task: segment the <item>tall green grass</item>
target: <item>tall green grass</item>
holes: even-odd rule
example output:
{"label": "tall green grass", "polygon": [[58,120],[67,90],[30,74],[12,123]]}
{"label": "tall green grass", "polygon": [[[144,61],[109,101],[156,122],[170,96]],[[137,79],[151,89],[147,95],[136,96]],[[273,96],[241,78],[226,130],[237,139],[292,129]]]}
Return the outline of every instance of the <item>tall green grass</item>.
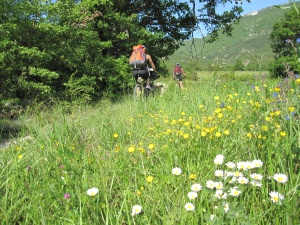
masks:
{"label": "tall green grass", "polygon": [[[8,148],[2,149],[1,166],[1,187],[0,214],[1,224],[179,224],[299,224],[299,97],[299,88],[293,79],[286,82],[258,78],[249,81],[222,79],[216,83],[216,79],[184,80],[185,89],[181,91],[175,84],[168,81],[169,87],[164,96],[134,101],[132,96],[126,96],[117,103],[103,101],[93,106],[67,106],[59,104],[52,109],[28,111],[19,121],[26,127],[22,132],[23,136],[32,137],[25,140],[19,139]],[[241,172],[249,181],[246,185],[233,180],[234,175],[227,172]],[[210,179],[215,184],[222,184],[222,198],[216,195],[216,187],[211,189],[205,186]],[[188,199],[192,184],[202,184],[202,190],[198,191],[195,199]],[[262,174],[261,187],[250,185],[252,173]],[[246,169],[226,167],[228,162],[238,163],[245,162],[250,168]],[[280,193],[285,199],[273,202],[269,196],[272,191]],[[274,174],[285,174],[288,178],[287,182],[279,183],[274,178]],[[248,162],[261,159],[263,165],[253,169]],[[132,216],[132,208],[135,204],[143,207],[140,213]],[[95,196],[89,196],[86,191],[94,187],[99,190]],[[215,164],[216,155],[224,155],[224,163]],[[242,192],[237,196],[230,196],[233,187]],[[174,168],[180,168],[183,172],[178,175],[171,174]],[[184,206],[189,202],[194,206],[194,210],[188,211]],[[226,172],[227,176],[215,176]]]}

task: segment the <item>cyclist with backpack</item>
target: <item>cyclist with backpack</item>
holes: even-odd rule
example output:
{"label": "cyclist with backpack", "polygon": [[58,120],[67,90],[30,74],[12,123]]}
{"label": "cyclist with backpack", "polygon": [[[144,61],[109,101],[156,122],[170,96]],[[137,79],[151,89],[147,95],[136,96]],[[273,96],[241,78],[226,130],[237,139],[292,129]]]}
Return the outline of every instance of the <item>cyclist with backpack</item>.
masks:
{"label": "cyclist with backpack", "polygon": [[183,84],[182,80],[183,76],[182,77],[183,73],[186,77],[186,75],[183,69],[180,65],[181,64],[177,63],[176,64],[173,70],[173,77],[174,81],[176,78],[179,82],[179,85],[182,90],[183,88]]}
{"label": "cyclist with backpack", "polygon": [[152,89],[150,83],[150,71],[148,67],[149,63],[155,73],[157,73],[156,68],[150,55],[146,53],[146,47],[143,45],[138,45],[133,47],[133,51],[131,56],[129,60],[129,64],[133,67],[132,74],[137,84],[137,79],[140,77],[146,80],[146,88],[151,90]]}

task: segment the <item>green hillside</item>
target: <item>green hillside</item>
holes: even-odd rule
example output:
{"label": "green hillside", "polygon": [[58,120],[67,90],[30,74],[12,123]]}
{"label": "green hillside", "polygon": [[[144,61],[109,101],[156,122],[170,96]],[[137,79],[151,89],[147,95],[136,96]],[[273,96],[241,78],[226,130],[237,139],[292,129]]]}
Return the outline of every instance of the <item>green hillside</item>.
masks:
{"label": "green hillside", "polygon": [[[204,43],[203,38],[196,38],[194,41],[194,46],[192,40],[186,41],[184,46],[179,49],[171,56],[165,62],[168,68],[172,68],[174,63],[179,62],[189,70],[222,70],[234,67],[240,70],[266,70],[273,58],[273,54],[270,45],[271,42],[270,37],[273,25],[281,20],[288,9],[283,9],[272,6],[259,11],[255,11],[245,15],[241,19],[239,24],[235,25],[231,38],[220,33],[219,39],[213,43]],[[205,41],[207,41],[209,37],[204,37]]]}

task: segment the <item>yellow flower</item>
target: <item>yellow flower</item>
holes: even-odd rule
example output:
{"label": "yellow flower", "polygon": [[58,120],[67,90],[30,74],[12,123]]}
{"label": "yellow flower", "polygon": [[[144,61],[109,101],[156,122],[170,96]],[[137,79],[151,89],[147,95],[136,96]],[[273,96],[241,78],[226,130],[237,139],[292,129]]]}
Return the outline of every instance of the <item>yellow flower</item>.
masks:
{"label": "yellow flower", "polygon": [[181,115],[184,116],[187,114],[183,111],[182,113],[181,111]]}
{"label": "yellow flower", "polygon": [[178,122],[180,123],[182,123],[186,120],[183,119],[179,119]]}
{"label": "yellow flower", "polygon": [[252,94],[248,92],[247,91],[247,96],[250,96]]}
{"label": "yellow flower", "polygon": [[139,189],[137,192],[137,195],[141,195],[141,191]]}
{"label": "yellow flower", "polygon": [[204,107],[201,103],[199,106],[200,110],[201,109]]}
{"label": "yellow flower", "polygon": [[24,155],[18,155],[18,159],[21,159],[23,156]]}
{"label": "yellow flower", "polygon": [[252,134],[250,133],[245,134],[248,136],[246,137],[252,138]]}
{"label": "yellow flower", "polygon": [[229,135],[230,133],[227,129],[226,131],[225,129],[224,134]]}
{"label": "yellow flower", "polygon": [[286,132],[282,131],[280,133],[281,136],[285,137],[287,134]]}
{"label": "yellow flower", "polygon": [[216,113],[220,113],[221,111],[221,109],[219,108],[217,109],[215,109],[214,112]]}
{"label": "yellow flower", "polygon": [[299,78],[295,80],[295,83],[299,85],[300,85],[300,78]]}
{"label": "yellow flower", "polygon": [[275,113],[277,116],[280,115],[281,112],[278,110],[276,110]]}
{"label": "yellow flower", "polygon": [[149,144],[148,148],[151,150],[153,150],[155,146],[154,144]]}
{"label": "yellow flower", "polygon": [[222,113],[218,113],[218,118],[222,118],[223,116],[223,114]]}
{"label": "yellow flower", "polygon": [[183,135],[184,139],[188,139],[189,138],[189,134],[185,134]]}
{"label": "yellow flower", "polygon": [[280,92],[280,87],[275,87],[274,90],[276,92]]}
{"label": "yellow flower", "polygon": [[271,119],[270,117],[266,117],[265,120],[269,122]]}
{"label": "yellow flower", "polygon": [[268,126],[264,126],[266,125],[262,126],[262,130],[264,131],[268,131]]}
{"label": "yellow flower", "polygon": [[140,146],[137,150],[143,153],[146,151],[141,147]]}
{"label": "yellow flower", "polygon": [[215,100],[219,100],[220,99],[219,96],[215,96],[214,98]]}
{"label": "yellow flower", "polygon": [[216,134],[216,137],[220,137],[221,135],[221,133],[220,132],[216,132],[215,136]]}
{"label": "yellow flower", "polygon": [[185,122],[184,124],[185,126],[189,126],[190,124],[190,122]]}
{"label": "yellow flower", "polygon": [[235,123],[237,121],[234,119],[230,121],[233,123]]}
{"label": "yellow flower", "polygon": [[206,132],[205,131],[201,131],[201,135],[202,137],[206,136]]}
{"label": "yellow flower", "polygon": [[133,152],[135,151],[135,148],[131,146],[131,147],[128,148],[128,152],[132,153]]}
{"label": "yellow flower", "polygon": [[113,136],[114,138],[118,138],[118,134],[114,134]]}
{"label": "yellow flower", "polygon": [[196,174],[192,174],[188,177],[192,180],[196,179]]}
{"label": "yellow flower", "polygon": [[147,182],[150,183],[152,182],[154,178],[152,177],[154,176],[148,176],[146,179]]}
{"label": "yellow flower", "polygon": [[288,108],[290,112],[295,112],[295,108],[294,107],[290,107]]}

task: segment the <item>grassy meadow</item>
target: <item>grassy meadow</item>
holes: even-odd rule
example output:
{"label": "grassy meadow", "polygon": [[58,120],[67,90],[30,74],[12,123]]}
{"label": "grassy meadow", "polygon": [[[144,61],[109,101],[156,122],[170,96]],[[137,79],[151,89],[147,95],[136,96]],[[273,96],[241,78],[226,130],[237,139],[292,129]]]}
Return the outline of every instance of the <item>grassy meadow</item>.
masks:
{"label": "grassy meadow", "polygon": [[220,74],[215,73],[210,76],[200,76],[196,79],[184,79],[185,89],[181,91],[171,79],[161,78],[161,82],[168,84],[168,88],[163,96],[156,95],[154,98],[134,100],[132,96],[126,96],[115,103],[105,100],[94,106],[79,106],[59,103],[53,108],[41,108],[28,109],[18,122],[23,126],[18,137],[8,146],[2,147],[0,189],[1,193],[0,206],[0,224],[91,224],[128,225],[132,224],[157,225],[234,224],[292,225],[300,224],[299,216],[300,212],[299,183],[300,146],[299,115],[300,79],[272,80],[261,74],[253,75]]}

